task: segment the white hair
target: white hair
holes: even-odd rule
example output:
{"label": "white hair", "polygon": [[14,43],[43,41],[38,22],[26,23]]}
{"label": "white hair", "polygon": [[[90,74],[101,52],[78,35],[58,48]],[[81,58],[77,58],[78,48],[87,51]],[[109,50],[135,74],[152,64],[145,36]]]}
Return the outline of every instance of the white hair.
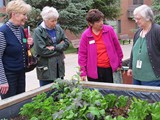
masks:
{"label": "white hair", "polygon": [[53,19],[57,19],[59,16],[59,14],[57,10],[53,7],[51,7],[47,6],[43,8],[41,14],[41,15],[43,19],[43,20],[47,20],[53,18]]}
{"label": "white hair", "polygon": [[134,16],[138,14],[142,16],[146,21],[150,21],[153,22],[154,20],[154,15],[152,10],[149,6],[145,5],[142,5],[138,7],[134,10],[133,14]]}

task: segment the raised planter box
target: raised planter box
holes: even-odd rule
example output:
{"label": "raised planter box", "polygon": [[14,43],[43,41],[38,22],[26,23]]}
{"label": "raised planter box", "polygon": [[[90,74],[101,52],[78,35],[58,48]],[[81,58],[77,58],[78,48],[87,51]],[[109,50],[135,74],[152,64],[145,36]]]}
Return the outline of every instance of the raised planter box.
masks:
{"label": "raised planter box", "polygon": [[[160,101],[160,89],[159,87],[139,86],[135,85],[119,84],[104,83],[92,82],[81,82],[81,83],[84,87],[88,87],[92,89],[95,88],[95,89],[99,89],[99,91],[103,94],[113,93],[119,96],[120,95],[124,95],[138,98],[142,99],[146,99],[152,102],[156,101]],[[49,92],[52,85],[53,84],[49,84],[49,85],[44,86],[34,90],[17,95],[0,101],[0,119],[5,119],[3,118],[9,119],[14,117],[18,115],[20,109],[25,103],[30,102],[33,97],[43,92]]]}

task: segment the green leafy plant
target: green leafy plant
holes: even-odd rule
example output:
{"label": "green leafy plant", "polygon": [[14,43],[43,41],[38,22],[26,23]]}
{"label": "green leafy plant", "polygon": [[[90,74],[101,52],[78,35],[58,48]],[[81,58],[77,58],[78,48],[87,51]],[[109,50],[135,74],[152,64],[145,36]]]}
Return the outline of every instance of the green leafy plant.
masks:
{"label": "green leafy plant", "polygon": [[150,109],[151,107],[150,111],[152,111],[151,116],[152,114],[152,120],[160,120],[160,114],[159,116],[160,110],[160,102],[155,102],[157,103],[150,104]]}
{"label": "green leafy plant", "polygon": [[76,67],[77,69],[76,74],[73,75],[71,79],[71,80],[75,80],[80,81],[81,80],[80,73],[80,67]]}
{"label": "green leafy plant", "polygon": [[134,97],[133,96],[132,104],[131,102],[130,110],[128,114],[129,114],[129,118],[136,120],[145,120],[145,119],[149,114],[151,111],[150,112],[150,107],[149,103],[145,100],[138,99]]}
{"label": "green leafy plant", "polygon": [[35,97],[34,97],[32,102],[26,104],[21,108],[20,115],[27,118],[27,119],[34,120],[89,120],[159,120],[160,118],[160,113],[159,115],[160,107],[160,102],[153,103],[149,103],[148,101],[135,98],[136,97],[130,98],[127,96],[118,96],[114,94],[109,94],[103,95],[96,89],[91,89],[82,87],[79,83],[79,81],[71,81],[57,80],[52,87],[52,88],[49,92],[40,94]]}

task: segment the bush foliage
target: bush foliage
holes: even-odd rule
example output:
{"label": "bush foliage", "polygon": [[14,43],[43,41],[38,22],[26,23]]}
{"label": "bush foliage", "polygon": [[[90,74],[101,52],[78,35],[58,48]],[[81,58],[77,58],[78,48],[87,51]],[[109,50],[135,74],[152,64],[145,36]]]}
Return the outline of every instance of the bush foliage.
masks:
{"label": "bush foliage", "polygon": [[[58,11],[60,15],[58,22],[61,26],[62,28],[66,30],[67,28],[71,32],[75,34],[79,34],[80,33],[87,27],[87,23],[85,19],[86,13],[87,13],[89,9],[94,8],[101,10],[104,14],[107,19],[115,19],[120,15],[120,11],[119,0],[24,0],[29,4],[33,7],[33,8],[32,12],[28,15],[28,19],[29,19],[26,24],[27,25],[31,26],[31,29],[34,29],[42,20],[40,14],[40,12],[44,6],[51,6],[55,7]],[[5,21],[7,20],[6,18]]]}

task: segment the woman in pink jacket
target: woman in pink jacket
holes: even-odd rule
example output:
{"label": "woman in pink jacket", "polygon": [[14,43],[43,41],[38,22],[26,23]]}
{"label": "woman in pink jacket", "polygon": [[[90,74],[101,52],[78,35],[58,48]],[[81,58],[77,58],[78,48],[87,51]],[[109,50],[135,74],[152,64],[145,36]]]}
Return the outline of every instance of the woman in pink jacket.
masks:
{"label": "woman in pink jacket", "polygon": [[78,62],[80,66],[80,70],[81,74],[80,75],[82,79],[84,82],[87,78],[89,80],[87,81],[104,82],[113,83],[113,72],[120,69],[122,65],[122,61],[123,55],[121,47],[115,32],[114,33],[114,29],[110,26],[106,25],[103,24],[104,14],[100,11],[97,9],[91,9],[88,13],[86,17],[89,26],[83,33],[81,37],[80,45],[78,53]]}

